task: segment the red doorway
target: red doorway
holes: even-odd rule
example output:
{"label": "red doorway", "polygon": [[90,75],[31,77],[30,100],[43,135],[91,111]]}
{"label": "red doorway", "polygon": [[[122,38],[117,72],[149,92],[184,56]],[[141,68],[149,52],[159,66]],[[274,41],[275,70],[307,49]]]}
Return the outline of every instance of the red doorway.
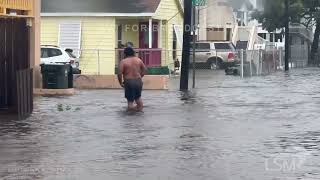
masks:
{"label": "red doorway", "polygon": [[[139,27],[139,48],[144,49],[149,49],[149,22],[140,22]],[[158,35],[159,27],[158,22],[153,22],[152,25],[152,48],[158,48]]]}

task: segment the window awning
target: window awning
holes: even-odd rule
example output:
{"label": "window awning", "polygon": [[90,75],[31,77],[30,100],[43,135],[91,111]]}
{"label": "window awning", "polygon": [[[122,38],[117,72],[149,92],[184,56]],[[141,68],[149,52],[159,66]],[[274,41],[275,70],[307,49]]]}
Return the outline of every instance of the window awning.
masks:
{"label": "window awning", "polygon": [[63,22],[65,23],[61,23],[59,29],[60,33],[59,34],[59,45],[60,47],[65,48],[72,49],[74,53],[77,57],[80,57],[81,39],[81,22]]}
{"label": "window awning", "polygon": [[177,25],[173,25],[174,29],[175,34],[176,32],[177,41],[180,47],[184,46],[183,45],[183,30],[182,26]]}

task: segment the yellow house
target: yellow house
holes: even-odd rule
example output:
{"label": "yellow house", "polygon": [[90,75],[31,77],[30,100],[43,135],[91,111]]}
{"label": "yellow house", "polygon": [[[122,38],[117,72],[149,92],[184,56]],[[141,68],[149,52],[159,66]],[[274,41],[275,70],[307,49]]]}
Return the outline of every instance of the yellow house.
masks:
{"label": "yellow house", "polygon": [[109,75],[114,74],[116,66],[123,55],[123,46],[131,45],[135,48],[139,56],[149,67],[154,66],[172,66],[175,59],[180,58],[182,43],[183,11],[180,0],[81,0],[42,0],[41,25],[41,45],[56,45],[65,48],[71,48],[80,58],[80,68],[84,74],[97,75]]}

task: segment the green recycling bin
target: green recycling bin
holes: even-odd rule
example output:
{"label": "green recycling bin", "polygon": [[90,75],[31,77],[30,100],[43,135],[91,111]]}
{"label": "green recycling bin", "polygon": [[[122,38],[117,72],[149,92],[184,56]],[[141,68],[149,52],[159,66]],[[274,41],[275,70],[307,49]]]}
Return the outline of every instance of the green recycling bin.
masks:
{"label": "green recycling bin", "polygon": [[41,66],[41,70],[43,82],[43,88],[46,89],[65,89],[72,88],[71,85],[72,87],[71,79],[73,79],[72,74],[72,66],[71,68],[70,64],[42,64]]}
{"label": "green recycling bin", "polygon": [[148,68],[148,75],[169,75],[170,73],[169,68],[166,66],[162,66],[164,67],[152,67]]}

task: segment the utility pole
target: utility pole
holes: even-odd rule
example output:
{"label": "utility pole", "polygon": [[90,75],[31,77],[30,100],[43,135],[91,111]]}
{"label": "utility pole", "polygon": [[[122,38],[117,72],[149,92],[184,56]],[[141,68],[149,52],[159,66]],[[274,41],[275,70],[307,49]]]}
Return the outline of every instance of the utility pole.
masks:
{"label": "utility pole", "polygon": [[191,25],[192,5],[192,0],[184,0],[184,23],[183,32],[184,30],[183,37],[183,50],[181,68],[180,86],[180,90],[183,91],[187,91],[189,86],[188,87],[189,81],[189,76],[190,56],[190,50],[191,44],[190,46],[191,40],[191,32],[192,28]]}
{"label": "utility pole", "polygon": [[193,52],[193,64],[192,62],[193,66],[193,83],[192,88],[195,88],[196,84],[196,65],[195,61],[196,57],[195,53],[196,45],[196,40],[195,35],[196,37],[195,33],[196,35],[196,7],[194,4],[192,8],[193,10],[193,24],[192,28],[193,34],[193,48],[192,46]]}
{"label": "utility pole", "polygon": [[289,71],[289,45],[290,47],[289,42],[290,42],[289,39],[290,38],[289,35],[290,35],[289,32],[290,28],[289,30],[289,21],[290,23],[289,14],[289,0],[285,0],[285,17],[286,19],[285,24],[286,22],[285,27],[285,71]]}

